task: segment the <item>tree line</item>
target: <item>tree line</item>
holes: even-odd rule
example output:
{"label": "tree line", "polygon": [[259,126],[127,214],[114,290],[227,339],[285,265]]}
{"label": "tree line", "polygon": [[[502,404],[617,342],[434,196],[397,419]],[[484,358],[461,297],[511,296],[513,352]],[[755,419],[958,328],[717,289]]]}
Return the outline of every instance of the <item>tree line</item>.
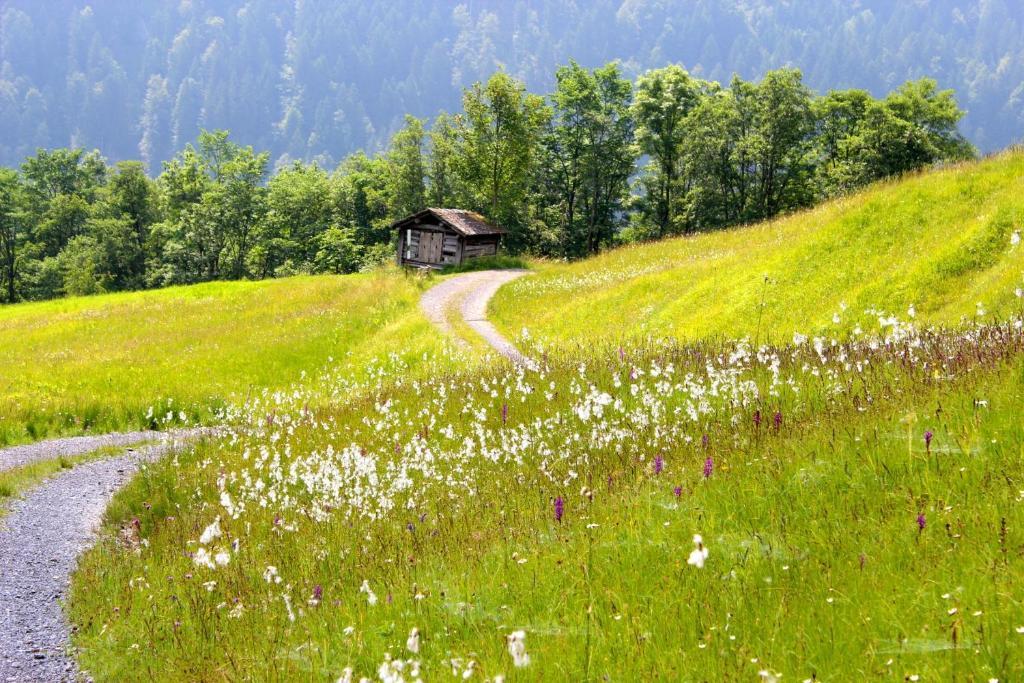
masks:
{"label": "tree line", "polygon": [[8,302],[229,279],[276,277],[300,273],[344,273],[374,266],[393,257],[391,222],[430,205],[476,209],[508,230],[507,250],[576,259],[613,244],[716,229],[776,216],[885,178],[940,162],[971,157],[976,153],[956,129],[962,114],[952,93],[929,79],[908,82],[881,100],[862,90],[837,90],[818,96],[805,86],[798,69],[778,69],[756,83],[735,77],[727,85],[696,78],[677,64],[646,72],[632,83],[615,63],[589,70],[573,62],[556,70],[554,91],[544,96],[529,92],[523,83],[501,71],[463,91],[462,112],[438,115],[431,123],[409,116],[381,154],[354,153],[332,170],[296,161],[270,173],[269,154],[234,142],[226,131],[206,132],[165,163],[158,177],[150,178],[141,162],[106,163],[98,151],[75,149],[39,150],[17,169],[0,169],[0,301]]}

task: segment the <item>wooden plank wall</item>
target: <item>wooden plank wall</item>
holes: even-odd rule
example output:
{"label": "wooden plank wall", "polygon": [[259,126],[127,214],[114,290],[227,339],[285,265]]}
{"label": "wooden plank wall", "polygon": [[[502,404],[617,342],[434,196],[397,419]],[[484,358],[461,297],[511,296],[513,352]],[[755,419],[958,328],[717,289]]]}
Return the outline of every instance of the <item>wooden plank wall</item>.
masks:
{"label": "wooden plank wall", "polygon": [[489,243],[467,244],[464,246],[463,255],[464,259],[495,255],[497,252],[497,244],[493,242],[487,242]]}

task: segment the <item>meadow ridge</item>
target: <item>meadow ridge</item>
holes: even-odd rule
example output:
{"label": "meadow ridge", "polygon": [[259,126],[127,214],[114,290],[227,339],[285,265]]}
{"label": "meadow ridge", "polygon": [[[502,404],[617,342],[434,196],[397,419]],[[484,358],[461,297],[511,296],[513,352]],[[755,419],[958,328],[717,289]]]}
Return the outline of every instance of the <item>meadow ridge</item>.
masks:
{"label": "meadow ridge", "polygon": [[496,326],[512,339],[525,330],[550,344],[585,339],[615,340],[648,335],[698,339],[711,336],[786,341],[796,332],[809,334],[872,324],[874,309],[904,316],[912,305],[919,320],[949,324],[986,315],[1005,316],[1017,310],[1024,281],[1024,246],[1016,246],[1024,227],[1024,151],[1018,147],[978,162],[969,162],[880,183],[866,190],[790,216],[747,227],[624,247],[573,263],[541,262],[535,265],[536,275],[501,288],[489,310]]}

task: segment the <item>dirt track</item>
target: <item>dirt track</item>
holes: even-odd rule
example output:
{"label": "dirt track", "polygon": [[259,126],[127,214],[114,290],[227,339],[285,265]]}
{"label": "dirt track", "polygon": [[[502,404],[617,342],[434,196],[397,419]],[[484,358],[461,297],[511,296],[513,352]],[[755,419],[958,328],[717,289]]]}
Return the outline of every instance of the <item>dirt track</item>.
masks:
{"label": "dirt track", "polygon": [[505,338],[497,330],[486,318],[487,304],[501,285],[528,274],[526,270],[490,270],[461,274],[448,279],[428,290],[421,299],[421,307],[428,318],[445,333],[454,334],[448,319],[448,311],[457,304],[461,318],[496,351],[516,363],[524,363],[528,360]]}

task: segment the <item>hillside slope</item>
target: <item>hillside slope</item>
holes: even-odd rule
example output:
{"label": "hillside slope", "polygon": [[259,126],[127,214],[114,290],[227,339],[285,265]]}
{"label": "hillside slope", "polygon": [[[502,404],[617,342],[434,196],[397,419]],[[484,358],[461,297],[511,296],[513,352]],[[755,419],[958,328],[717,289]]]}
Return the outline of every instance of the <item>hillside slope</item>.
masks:
{"label": "hillside slope", "polygon": [[865,311],[879,309],[905,317],[911,304],[921,320],[951,322],[977,314],[979,301],[986,314],[1007,314],[1019,305],[1014,289],[1024,286],[1024,245],[1013,245],[1013,233],[1024,230],[1024,150],[1015,149],[980,162],[961,165],[886,183],[809,211],[751,227],[622,248],[582,262],[540,265],[538,274],[500,289],[490,309],[497,326],[512,336],[525,329],[545,340],[609,338],[648,334],[694,338],[711,335],[760,337],[783,341],[796,332],[809,333],[833,328],[836,313],[843,328],[859,323],[871,331],[878,325]]}
{"label": "hillside slope", "polygon": [[[125,293],[0,307],[0,444],[37,439],[56,433],[97,432],[162,425],[169,414],[173,422],[203,420],[226,401],[265,388],[281,388],[322,370],[333,358],[337,366],[351,362],[358,368],[393,351],[415,354],[440,352],[443,342],[418,309],[423,282],[389,271],[367,275],[301,277],[259,282],[221,282],[147,292]],[[152,420],[145,415],[154,406]]]}

